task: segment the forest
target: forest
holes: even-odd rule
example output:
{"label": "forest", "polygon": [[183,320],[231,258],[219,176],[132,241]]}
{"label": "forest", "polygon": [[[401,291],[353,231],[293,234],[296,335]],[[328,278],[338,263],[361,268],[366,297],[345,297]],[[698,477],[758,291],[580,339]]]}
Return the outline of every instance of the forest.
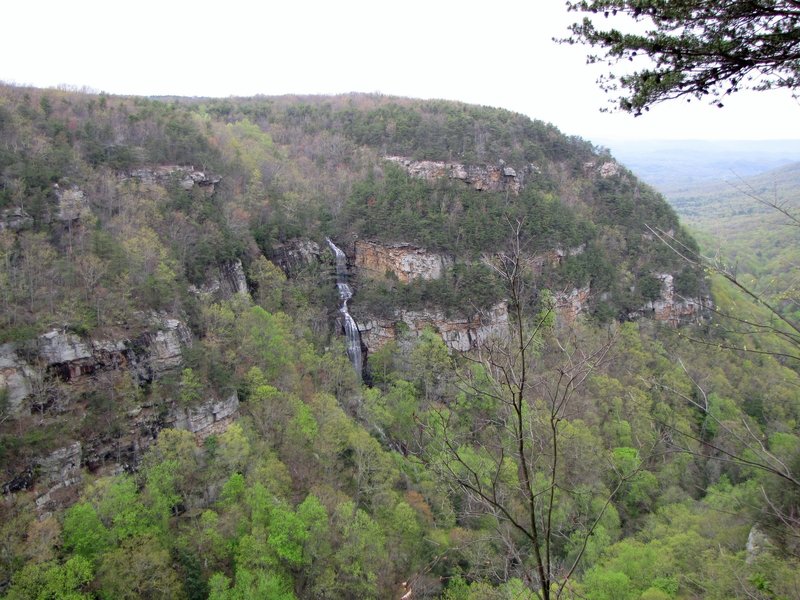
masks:
{"label": "forest", "polygon": [[[298,599],[370,598],[662,600],[800,598],[800,340],[791,326],[797,310],[781,309],[782,321],[717,272],[690,260],[700,248],[664,199],[601,148],[511,111],[456,103],[369,95],[231,98],[143,98],[1,85],[0,107],[0,597],[7,599]],[[363,373],[354,371],[345,352],[334,265],[326,237],[348,254],[353,297],[349,308],[363,335],[370,323],[387,323],[393,338],[367,347]],[[409,278],[358,267],[357,248],[365,239],[381,247],[421,249],[445,264],[440,276]],[[443,325],[487,314],[501,305],[505,319],[492,335],[471,336],[469,350],[454,350]],[[437,178],[415,176],[405,163],[446,170]],[[566,312],[564,298],[585,289],[586,301]],[[410,314],[439,314],[424,326],[408,325]],[[489,183],[475,184],[476,172],[501,174]]]}

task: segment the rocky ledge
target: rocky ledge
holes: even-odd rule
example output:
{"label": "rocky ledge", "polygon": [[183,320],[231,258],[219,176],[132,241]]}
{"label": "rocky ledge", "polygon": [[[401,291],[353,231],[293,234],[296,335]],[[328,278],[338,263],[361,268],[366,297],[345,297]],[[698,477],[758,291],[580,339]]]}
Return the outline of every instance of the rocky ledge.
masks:
{"label": "rocky ledge", "polygon": [[380,244],[375,242],[359,240],[355,242],[355,266],[359,273],[366,276],[380,278],[390,274],[401,282],[406,283],[415,279],[437,279],[441,277],[447,267],[453,265],[453,258],[445,255],[429,252],[425,249],[405,243],[393,244]]}
{"label": "rocky ledge", "polygon": [[392,319],[370,319],[358,324],[363,342],[370,352],[374,352],[390,341],[396,340],[402,332],[418,337],[426,327],[430,327],[441,335],[444,342],[450,349],[463,352],[475,349],[497,336],[504,337],[508,335],[508,312],[506,303],[502,302],[485,311],[479,311],[469,318],[461,317],[448,317],[441,311],[398,311]]}
{"label": "rocky ledge", "polygon": [[214,268],[204,283],[199,286],[189,285],[189,291],[199,297],[212,298],[217,301],[229,299],[237,295],[249,295],[247,282],[242,263],[238,258],[224,263]]}
{"label": "rocky ledge", "polygon": [[[433,161],[417,161],[406,157],[394,156],[385,156],[385,160],[392,162],[401,166],[412,176],[432,181],[445,178],[459,180],[476,190],[482,191],[509,192],[515,195],[519,194],[523,186],[523,178],[517,170],[501,161],[496,165],[466,165],[461,163]],[[533,165],[529,165],[525,171],[532,173],[537,170]]]}
{"label": "rocky ledge", "polygon": [[274,246],[273,251],[269,257],[271,260],[283,270],[287,277],[291,277],[308,266],[322,262],[322,251],[318,243],[307,239],[296,238]]}
{"label": "rocky ledge", "polygon": [[153,167],[135,169],[129,173],[129,178],[149,184],[158,184],[163,185],[175,181],[184,189],[188,191],[197,186],[203,189],[209,194],[213,194],[216,185],[220,183],[221,177],[209,175],[202,171],[197,170],[192,166],[170,165],[162,165]]}
{"label": "rocky ledge", "polygon": [[707,311],[713,307],[713,302],[709,297],[691,298],[682,297],[675,292],[673,275],[665,273],[655,274],[661,285],[661,292],[659,298],[649,302],[645,306],[629,315],[633,319],[645,317],[650,317],[657,321],[664,322],[675,328],[682,323],[698,321]]}
{"label": "rocky ledge", "polygon": [[104,370],[129,369],[139,383],[150,382],[162,374],[180,367],[183,362],[183,349],[191,346],[192,340],[191,333],[183,322],[164,316],[153,316],[151,328],[132,338],[87,339],[61,329],[50,330],[29,343],[0,345],[0,386],[7,389],[11,412],[18,415],[26,410],[25,400],[32,395],[37,383],[47,373],[54,374],[63,381],[71,382]]}

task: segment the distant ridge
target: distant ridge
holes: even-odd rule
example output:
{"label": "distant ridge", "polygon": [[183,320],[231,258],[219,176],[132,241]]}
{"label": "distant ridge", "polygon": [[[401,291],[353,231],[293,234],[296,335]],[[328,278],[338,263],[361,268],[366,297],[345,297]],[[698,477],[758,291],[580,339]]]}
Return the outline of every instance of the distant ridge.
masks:
{"label": "distant ridge", "polygon": [[745,140],[735,141],[691,140],[599,141],[608,147],[616,157],[639,177],[668,196],[672,193],[699,184],[735,178],[745,178],[785,166],[800,160],[800,140]]}

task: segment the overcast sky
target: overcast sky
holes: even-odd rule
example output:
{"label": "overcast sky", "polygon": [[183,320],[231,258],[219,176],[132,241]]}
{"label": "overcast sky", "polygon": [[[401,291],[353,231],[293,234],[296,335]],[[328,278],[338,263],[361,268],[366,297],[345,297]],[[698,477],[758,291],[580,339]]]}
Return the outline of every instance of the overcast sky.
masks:
{"label": "overcast sky", "polygon": [[4,0],[2,10],[4,24],[0,42],[0,81],[44,87],[62,85],[83,86],[113,94],[209,96],[221,97],[263,94],[372,92],[422,98],[443,98],[505,108],[556,124],[565,133],[600,142],[617,139],[800,139],[800,104],[785,92],[754,93],[731,98],[723,110],[697,102],[658,106],[642,117],[598,112],[607,100],[594,84],[599,70],[585,64],[586,49],[555,44],[551,38],[562,36],[575,16],[567,13],[562,0],[496,0],[483,2],[439,0],[325,0],[218,0],[213,2],[172,0],[126,2],[75,0]]}

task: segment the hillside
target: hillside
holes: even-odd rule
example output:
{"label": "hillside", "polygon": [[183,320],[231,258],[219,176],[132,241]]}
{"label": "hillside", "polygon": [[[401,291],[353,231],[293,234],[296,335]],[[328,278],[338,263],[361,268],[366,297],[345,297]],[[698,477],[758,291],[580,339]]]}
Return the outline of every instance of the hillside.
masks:
{"label": "hillside", "polygon": [[800,240],[797,219],[800,208],[800,163],[793,164],[746,178],[729,178],[725,181],[695,186],[668,194],[667,198],[686,224],[695,232],[707,255],[719,255],[725,263],[732,266],[744,281],[773,302],[796,321],[800,316],[796,299],[797,284],[800,280],[798,246]]}
{"label": "hillside", "polygon": [[607,152],[544,123],[502,109],[374,95],[210,99],[121,97],[4,86],[0,88],[0,467],[0,594],[4,598],[284,598],[537,598],[672,598],[789,597],[798,583],[797,477],[800,470],[800,378],[793,349],[731,330],[713,314],[716,306],[728,311],[743,300],[663,245],[651,231],[671,232],[686,248],[698,248],[666,201]]}

